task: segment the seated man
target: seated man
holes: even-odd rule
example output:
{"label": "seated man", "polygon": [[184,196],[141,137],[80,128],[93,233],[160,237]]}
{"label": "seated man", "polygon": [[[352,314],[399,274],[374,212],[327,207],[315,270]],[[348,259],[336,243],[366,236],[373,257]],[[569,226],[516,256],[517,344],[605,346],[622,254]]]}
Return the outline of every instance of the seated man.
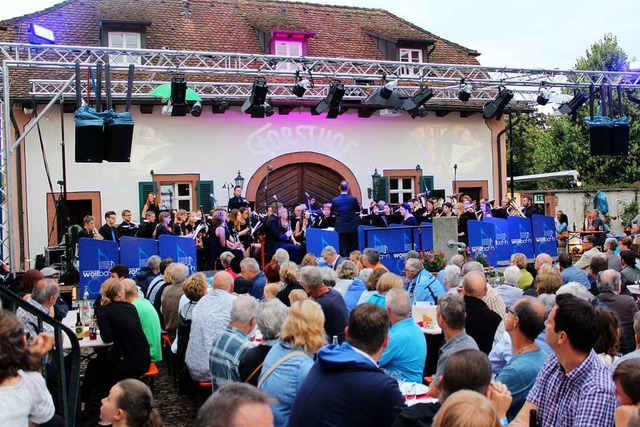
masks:
{"label": "seated man", "polygon": [[234,301],[232,306],[229,323],[220,335],[212,341],[209,357],[209,362],[211,377],[211,381],[215,390],[219,386],[221,381],[240,381],[239,366],[241,360],[247,350],[253,347],[253,343],[248,339],[248,335],[252,332],[256,323],[256,318],[258,307],[256,299],[250,296],[241,296]]}
{"label": "seated man", "polygon": [[211,344],[216,337],[221,334],[228,324],[230,319],[232,305],[237,297],[233,294],[233,278],[228,272],[219,272],[214,275],[213,288],[208,294],[201,298],[193,309],[192,316],[192,322],[189,341],[185,357],[185,361],[191,376],[196,381],[210,381],[210,374],[208,356],[211,348]]}
{"label": "seated man", "polygon": [[447,294],[439,298],[436,310],[437,316],[437,322],[442,329],[445,339],[445,343],[441,349],[437,364],[437,370],[429,389],[429,394],[433,397],[438,397],[439,391],[436,386],[443,373],[447,359],[452,355],[460,351],[467,349],[479,350],[473,338],[466,334],[465,329],[466,310],[464,301],[462,296],[458,294]]}
{"label": "seated man", "polygon": [[445,294],[446,292],[443,286],[431,273],[424,269],[422,262],[418,259],[412,258],[406,261],[405,266],[405,270],[408,280],[407,289],[413,301],[426,301],[435,305],[439,296]]}
{"label": "seated man", "polygon": [[596,246],[597,239],[592,235],[585,235],[582,239],[582,244],[584,251],[581,257],[574,265],[575,267],[583,270],[588,273],[589,271],[589,266],[592,258],[600,253],[599,249]]}
{"label": "seated man", "polygon": [[532,297],[522,297],[509,310],[506,325],[506,330],[510,336],[514,355],[496,378],[496,380],[506,385],[514,398],[507,414],[507,418],[511,421],[517,414],[524,404],[528,393],[535,381],[538,374],[548,355],[536,345],[535,340],[544,329],[545,313],[545,306],[538,300]]}
{"label": "seated man", "polygon": [[463,293],[466,310],[466,328],[467,332],[475,341],[481,351],[488,355],[494,343],[499,340],[504,332],[504,325],[500,316],[489,308],[483,299],[487,291],[487,284],[484,274],[476,271],[471,271],[464,276],[463,283]]}
{"label": "seated man", "polygon": [[272,400],[269,395],[247,384],[239,383],[230,383],[224,385],[207,399],[198,412],[195,427],[218,426],[250,427],[267,426],[273,426],[273,415],[270,406]]}
{"label": "seated man", "polygon": [[514,425],[529,425],[530,410],[535,409],[538,415],[538,424],[545,426],[592,426],[613,427],[616,402],[610,370],[602,364],[593,349],[601,328],[600,320],[591,304],[570,294],[562,294],[556,296],[556,303],[546,323],[546,339],[554,352],[544,364],[533,387],[527,397],[526,402],[514,421]]}
{"label": "seated man", "polygon": [[591,284],[589,280],[585,271],[572,265],[572,254],[564,252],[558,255],[558,264],[560,268],[562,279],[563,284],[566,284],[570,282],[577,282],[583,285],[587,289],[591,289]]}
{"label": "seated man", "polygon": [[430,426],[435,416],[449,396],[460,390],[472,390],[484,395],[491,400],[498,413],[499,419],[505,419],[511,398],[509,391],[503,386],[491,382],[492,375],[491,366],[485,354],[478,350],[468,349],[459,352],[448,358],[444,368],[443,374],[436,385],[439,391],[438,402],[432,403],[418,403],[403,410],[397,417],[392,427],[402,427],[410,425],[416,425],[415,421],[419,419],[423,424],[419,425]]}
{"label": "seated man", "polygon": [[318,358],[302,384],[294,401],[289,421],[289,427],[342,426],[389,426],[404,405],[397,381],[387,375],[376,365],[388,342],[388,330],[389,319],[386,313],[381,307],[371,304],[361,304],[352,311],[348,326],[345,331],[346,342],[338,346],[325,346],[318,351]]}
{"label": "seated man", "polygon": [[144,298],[140,298],[138,288],[132,279],[125,279],[122,281],[125,291],[125,301],[132,304],[136,309],[144,333],[149,344],[151,360],[153,362],[162,361],[162,355],[161,336],[162,332],[160,319],[152,303]]}
{"label": "seated man", "polygon": [[420,328],[411,317],[411,305],[409,294],[403,289],[393,288],[386,294],[386,309],[391,325],[389,332],[389,343],[379,360],[379,366],[393,377],[400,380],[422,383],[424,369],[427,352],[426,340]]}

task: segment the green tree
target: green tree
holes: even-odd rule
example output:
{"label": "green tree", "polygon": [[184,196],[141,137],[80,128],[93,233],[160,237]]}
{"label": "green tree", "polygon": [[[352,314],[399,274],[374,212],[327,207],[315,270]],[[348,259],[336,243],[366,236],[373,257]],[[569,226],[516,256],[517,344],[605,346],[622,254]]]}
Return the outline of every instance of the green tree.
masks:
{"label": "green tree", "polygon": [[[629,156],[590,156],[589,130],[582,119],[590,113],[588,103],[578,111],[578,120],[573,122],[567,117],[538,116],[522,120],[514,127],[514,139],[513,143],[516,173],[541,173],[574,169],[579,171],[583,182],[591,187],[628,185],[640,179],[640,168],[637,163],[640,153],[640,109],[623,95],[623,111],[618,111],[618,95],[613,87],[612,98],[614,106],[612,113],[607,107],[607,113],[615,118],[624,115],[628,116],[630,123]],[[603,39],[596,42],[576,62],[576,69],[589,70],[620,71],[627,68],[627,55],[619,45],[616,37],[611,34],[605,34]],[[541,181],[534,184],[537,189],[547,185],[559,187],[558,183]],[[594,108],[597,115],[600,105],[599,94],[596,95]]]}

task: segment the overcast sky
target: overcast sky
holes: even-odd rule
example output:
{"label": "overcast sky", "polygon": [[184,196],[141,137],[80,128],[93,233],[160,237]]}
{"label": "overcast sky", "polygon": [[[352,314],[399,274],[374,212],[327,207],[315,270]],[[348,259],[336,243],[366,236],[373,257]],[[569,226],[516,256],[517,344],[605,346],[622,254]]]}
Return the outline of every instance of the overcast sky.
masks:
{"label": "overcast sky", "polygon": [[[609,32],[614,34],[631,59],[640,57],[640,27],[637,21],[640,17],[640,0],[488,0],[483,2],[475,0],[317,0],[316,3],[379,8],[385,9],[439,36],[480,52],[479,60],[482,65],[497,66],[570,69],[592,44]],[[36,11],[60,2],[59,0],[2,0],[0,19],[18,16]]]}

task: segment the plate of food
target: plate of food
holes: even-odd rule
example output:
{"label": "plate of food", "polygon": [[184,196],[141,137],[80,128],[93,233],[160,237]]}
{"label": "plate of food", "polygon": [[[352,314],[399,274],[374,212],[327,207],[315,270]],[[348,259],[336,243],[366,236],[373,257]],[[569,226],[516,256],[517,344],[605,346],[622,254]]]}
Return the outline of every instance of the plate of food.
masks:
{"label": "plate of food", "polygon": [[400,386],[401,393],[406,396],[417,396],[427,394],[429,389],[426,385],[418,383],[412,382],[403,382]]}

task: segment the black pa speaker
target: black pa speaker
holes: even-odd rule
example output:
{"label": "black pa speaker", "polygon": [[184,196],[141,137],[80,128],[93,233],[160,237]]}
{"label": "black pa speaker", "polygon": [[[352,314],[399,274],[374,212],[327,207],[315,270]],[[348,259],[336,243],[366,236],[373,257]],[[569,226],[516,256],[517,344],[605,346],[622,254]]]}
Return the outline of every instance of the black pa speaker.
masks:
{"label": "black pa speaker", "polygon": [[104,139],[104,147],[103,156],[105,161],[114,162],[130,162],[134,125],[118,124],[111,125],[105,126]]}
{"label": "black pa speaker", "polygon": [[75,126],[75,161],[78,163],[100,163],[103,161],[104,141],[104,137],[103,126]]}
{"label": "black pa speaker", "polygon": [[612,134],[611,127],[607,126],[593,126],[589,128],[590,140],[590,153],[592,156],[605,155],[612,155],[612,150],[611,146],[612,144]]}
{"label": "black pa speaker", "polygon": [[611,132],[612,137],[611,150],[611,155],[628,155],[629,147],[629,133],[630,129],[628,125],[613,125]]}

